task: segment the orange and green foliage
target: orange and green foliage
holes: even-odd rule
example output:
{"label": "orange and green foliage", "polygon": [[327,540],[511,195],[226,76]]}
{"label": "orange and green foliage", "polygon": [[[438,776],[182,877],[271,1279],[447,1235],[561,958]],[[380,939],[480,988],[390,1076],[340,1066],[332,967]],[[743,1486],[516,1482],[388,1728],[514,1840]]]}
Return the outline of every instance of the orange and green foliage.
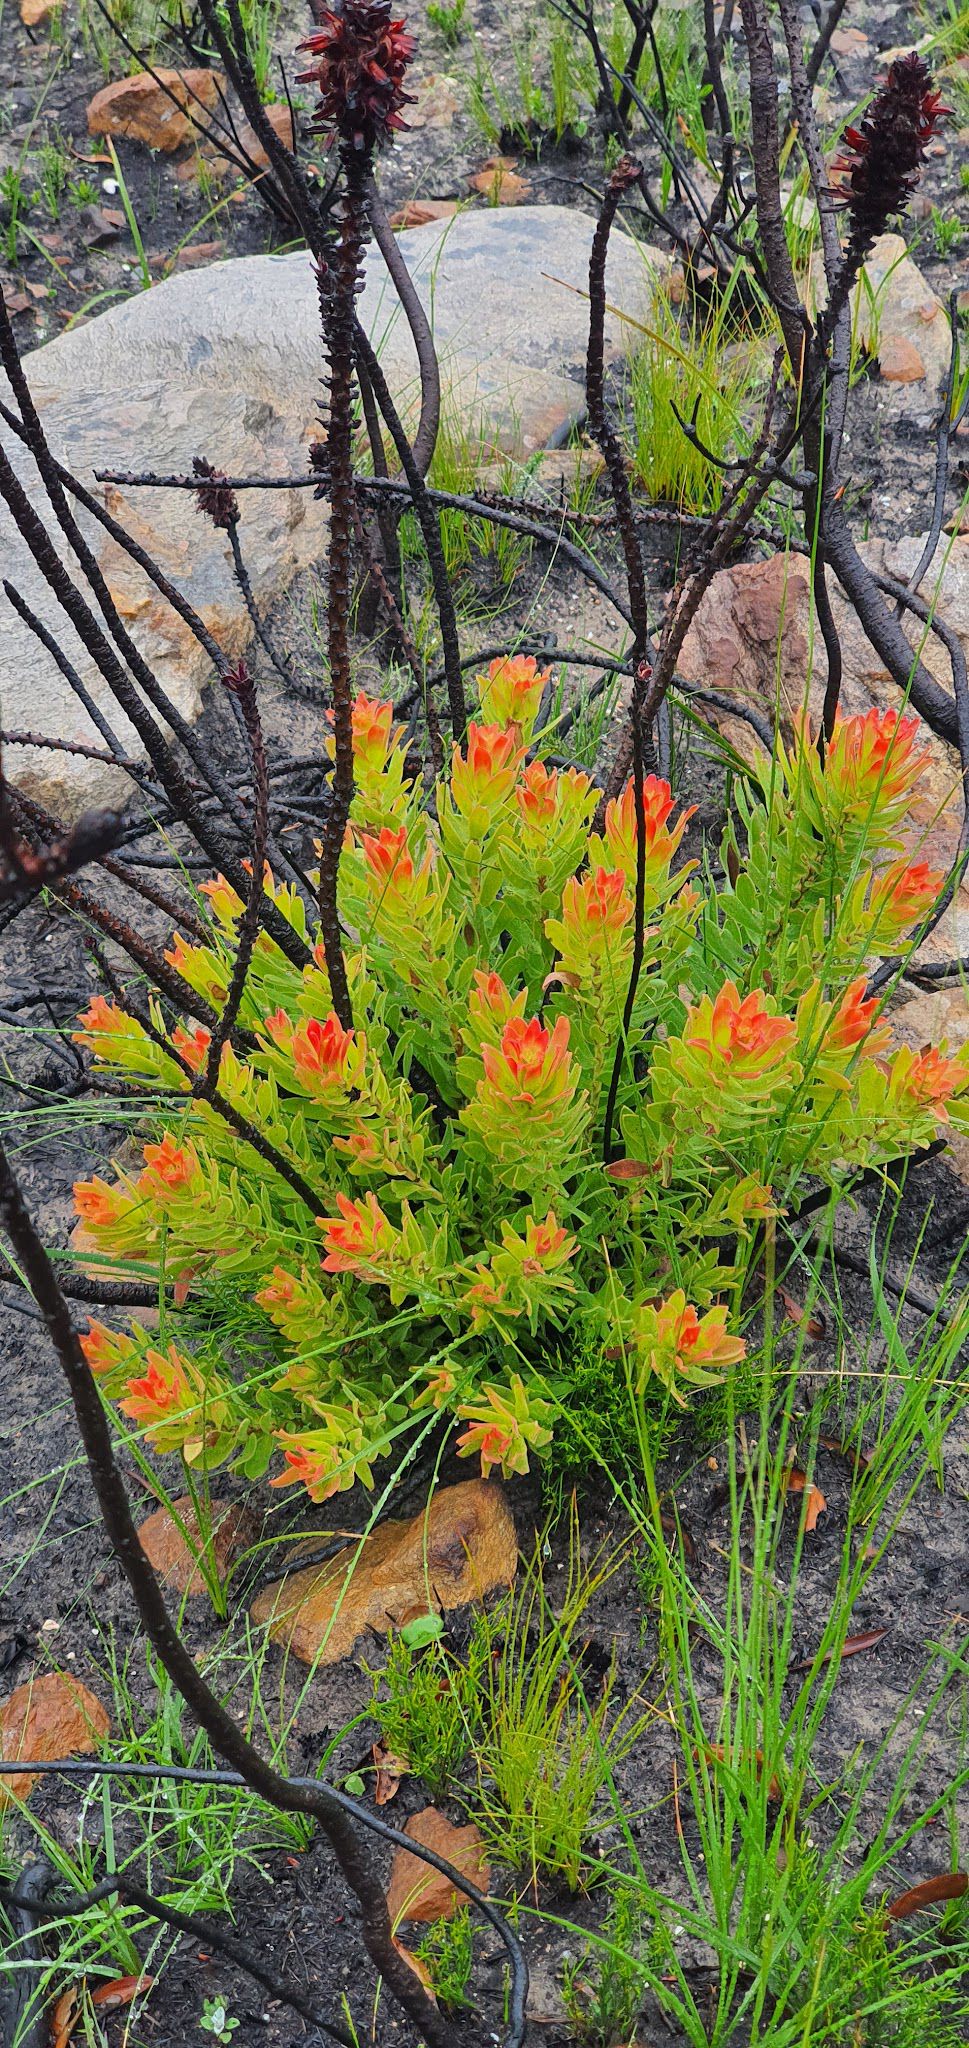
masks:
{"label": "orange and green foliage", "polygon": [[[258,940],[239,1019],[258,1049],[222,1052],[219,1089],[319,1193],[315,1222],[290,1187],[190,1088],[184,1072],[129,1014],[98,997],[82,1020],[81,1040],[99,1061],[150,1092],[143,1169],[77,1185],[77,1210],[102,1253],[146,1264],[176,1286],[161,1334],[92,1325],[85,1349],[107,1392],[159,1450],[260,1475],[273,1462],[275,1486],[301,1482],[315,1501],[372,1474],[374,1462],[431,1412],[454,1418],[459,1450],[487,1471],[522,1472],[547,1446],[573,1355],[593,1351],[638,1401],[707,1389],[744,1358],[738,1303],[760,1230],[790,1210],[804,1177],[831,1184],[925,1144],[947,1120],[969,1125],[969,1051],[888,1054],[877,1001],[865,996],[866,962],[896,945],[937,897],[943,878],[913,858],[910,808],[922,769],[913,720],[875,712],[840,722],[823,766],[807,730],[765,765],[729,836],[725,877],[716,881],[680,854],[690,817],[654,777],[645,786],[645,953],[618,1087],[615,1154],[604,1164],[603,1122],[634,947],[637,807],[632,785],[593,824],[599,792],[584,772],[546,766],[531,745],[545,679],[531,658],[500,662],[479,680],[481,711],[428,803],[409,775],[390,707],[359,697],[354,712],[356,790],[339,879],[354,1029],[334,1016],[321,948],[295,893],[266,879],[279,911],[314,944],[313,963],[300,974],[265,933]],[[205,886],[206,944],[175,939],[170,957],[195,991],[218,1006],[230,979],[240,901],[222,879]],[[207,1032],[184,1025],[174,1040],[192,1070],[205,1067]]]}

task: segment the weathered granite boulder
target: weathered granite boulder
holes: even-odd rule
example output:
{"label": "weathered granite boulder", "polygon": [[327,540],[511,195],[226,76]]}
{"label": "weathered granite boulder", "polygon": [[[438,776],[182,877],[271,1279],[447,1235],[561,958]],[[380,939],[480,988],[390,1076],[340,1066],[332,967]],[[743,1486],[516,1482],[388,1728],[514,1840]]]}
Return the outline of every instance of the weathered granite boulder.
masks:
{"label": "weathered granite boulder", "polygon": [[[307,440],[316,432],[322,364],[316,284],[309,258],[299,254],[244,258],[173,276],[27,355],[24,366],[57,453],[90,486],[94,468],[186,470],[197,452],[229,471],[305,472]],[[401,246],[433,321],[444,372],[446,417],[510,452],[528,453],[558,437],[583,408],[587,268],[593,221],[572,209],[552,206],[468,212],[406,232]],[[197,515],[183,492],[112,491],[111,508],[130,522],[233,655],[248,642],[251,627],[233,578],[225,539]],[[4,728],[99,742],[91,722],[36,639],[0,597],[0,713]],[[135,640],[184,716],[195,718],[210,668],[199,649],[117,547],[98,534],[98,558]],[[325,549],[325,515],[308,490],[251,493],[245,500],[242,537],[256,598],[265,605]],[[411,411],[419,391],[413,345],[382,260],[371,248],[359,310],[399,405]],[[6,767],[62,813],[118,798],[118,778],[102,766],[35,749],[11,747]],[[0,506],[0,548],[6,575],[59,636],[93,695],[125,733],[94,670]],[[607,276],[607,300],[636,320],[646,316],[665,259],[619,233],[613,237]],[[1,440],[45,510],[36,475],[5,428]],[[606,342],[612,356],[624,346],[623,321],[610,314]]]}

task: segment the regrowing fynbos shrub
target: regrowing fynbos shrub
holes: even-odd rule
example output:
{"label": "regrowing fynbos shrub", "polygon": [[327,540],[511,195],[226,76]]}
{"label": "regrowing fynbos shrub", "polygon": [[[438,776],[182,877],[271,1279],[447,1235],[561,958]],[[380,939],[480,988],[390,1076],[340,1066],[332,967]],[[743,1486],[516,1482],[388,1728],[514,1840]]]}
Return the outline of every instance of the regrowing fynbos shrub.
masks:
{"label": "regrowing fynbos shrub", "polygon": [[[333,1014],[321,945],[302,974],[264,933],[258,940],[239,1019],[258,1049],[222,1051],[219,1089],[320,1194],[315,1227],[293,1190],[187,1084],[184,1073],[132,1015],[99,997],[84,1016],[81,1040],[105,1064],[152,1093],[143,1170],[78,1184],[77,1209],[101,1253],[146,1263],[176,1287],[160,1334],[92,1325],[84,1347],[105,1388],[157,1449],[259,1475],[280,1459],[273,1485],[302,1481],[315,1501],[372,1474],[373,1462],[432,1410],[455,1417],[461,1454],[510,1474],[547,1446],[574,1348],[593,1346],[640,1400],[653,1385],[681,1403],[744,1357],[735,1317],[751,1247],[806,1175],[831,1185],[931,1141],[947,1119],[969,1126],[969,1050],[888,1053],[877,1000],[864,996],[866,959],[895,947],[938,897],[943,877],[904,857],[903,828],[922,767],[914,720],[887,711],[839,721],[823,766],[806,727],[763,768],[726,848],[726,877],[718,883],[678,855],[689,817],[656,778],[645,782],[645,955],[618,1089],[615,1157],[603,1164],[603,1118],[633,951],[637,810],[632,783],[593,829],[598,791],[583,772],[546,766],[530,747],[545,679],[529,656],[495,664],[480,680],[481,711],[427,807],[388,706],[358,697],[353,712],[355,795],[339,876],[354,1029]],[[208,943],[174,941],[170,958],[198,993],[219,1008],[231,973],[239,898],[222,879],[205,885]],[[207,1031],[179,1026],[173,1041],[197,1072],[206,1062]],[[266,877],[278,909],[313,943],[298,896]],[[402,1078],[413,1060],[432,1084],[423,1094]]]}

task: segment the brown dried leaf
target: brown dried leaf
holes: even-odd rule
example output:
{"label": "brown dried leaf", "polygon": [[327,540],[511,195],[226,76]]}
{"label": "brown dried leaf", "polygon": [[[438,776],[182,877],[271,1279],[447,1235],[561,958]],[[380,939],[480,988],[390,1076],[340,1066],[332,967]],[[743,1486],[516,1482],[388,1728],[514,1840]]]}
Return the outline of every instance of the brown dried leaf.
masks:
{"label": "brown dried leaf", "polygon": [[529,183],[518,175],[515,168],[516,160],[508,157],[495,156],[487,159],[481,171],[469,177],[468,182],[470,188],[483,194],[492,205],[509,206],[520,204],[531,191]]}
{"label": "brown dried leaf", "polygon": [[679,1513],[660,1512],[660,1522],[663,1533],[676,1541],[682,1540],[684,1554],[688,1562],[694,1562],[696,1555],[696,1546],[690,1533],[680,1520]]}
{"label": "brown dried leaf", "polygon": [[[431,1922],[452,1917],[464,1900],[449,1878],[401,1848],[394,1855],[387,1892],[388,1910],[393,1928],[405,1920]],[[490,1871],[482,1838],[474,1823],[456,1827],[437,1809],[430,1805],[407,1821],[405,1834],[448,1861],[479,1890],[488,1893]]]}
{"label": "brown dried leaf", "polygon": [[961,1898],[969,1891],[969,1874],[962,1872],[954,1872],[926,1880],[896,1898],[887,1908],[891,1920],[901,1920],[938,1903]]}
{"label": "brown dried leaf", "polygon": [[816,1529],[819,1517],[827,1508],[827,1503],[823,1494],[815,1484],[808,1481],[806,1475],[796,1467],[790,1466],[785,1469],[783,1484],[785,1491],[805,1494],[806,1498],[804,1511],[806,1532],[813,1533]]}
{"label": "brown dried leaf", "polygon": [[50,2027],[52,2048],[67,2048],[81,2014],[83,1994],[82,1988],[75,1985],[63,1993],[57,2001],[51,2014]]}
{"label": "brown dried leaf", "polygon": [[375,1802],[379,1807],[389,1803],[396,1795],[400,1787],[401,1777],[409,1771],[408,1760],[392,1753],[381,1740],[372,1746],[372,1755],[376,1773],[374,1796]]}
{"label": "brown dried leaf", "polygon": [[856,1471],[868,1469],[874,1455],[873,1451],[857,1450],[838,1439],[822,1436],[818,1440],[824,1448],[846,1459]]}
{"label": "brown dried leaf", "polygon": [[607,1176],[616,1181],[638,1181],[652,1176],[656,1170],[655,1166],[643,1161],[627,1158],[613,1160],[604,1169]]}
{"label": "brown dried leaf", "polygon": [[[860,1653],[876,1647],[889,1632],[889,1628],[885,1626],[862,1632],[846,1638],[842,1648],[840,1660]],[[814,1661],[809,1657],[798,1661],[790,1666],[791,1671],[795,1673],[810,1669]],[[829,1651],[824,1656],[821,1661],[822,1666],[830,1662],[834,1653]]]}
{"label": "brown dried leaf", "polygon": [[826,1335],[827,1323],[823,1314],[816,1306],[809,1312],[791,1293],[779,1284],[776,1289],[788,1317],[797,1327],[804,1325],[806,1335],[816,1339]]}
{"label": "brown dried leaf", "polygon": [[[7,1762],[23,1757],[45,1762],[72,1754],[93,1754],[110,1728],[109,1715],[99,1700],[78,1680],[65,1672],[45,1673],[18,1687],[0,1707],[0,1757]],[[27,1799],[38,1775],[27,1772],[0,1777],[0,1808],[14,1796]]]}
{"label": "brown dried leaf", "polygon": [[141,1973],[137,1975],[121,1977],[98,1986],[90,1995],[92,2005],[103,2010],[112,2010],[125,2006],[133,2001],[135,1997],[151,1988],[154,1980],[149,1974]]}
{"label": "brown dried leaf", "polygon": [[[768,1786],[768,1799],[774,1802],[780,1802],[783,1796],[783,1790],[780,1780],[776,1774],[771,1774]],[[709,1760],[716,1762],[731,1761],[723,1745],[708,1745],[705,1753]],[[762,1751],[758,1748],[753,1755],[759,1773],[763,1772],[765,1758]]]}
{"label": "brown dried leaf", "polygon": [[[385,1521],[359,1547],[345,1548],[323,1564],[291,1573],[282,1583],[266,1588],[255,1600],[251,1614],[258,1625],[268,1624],[272,1637],[304,1661],[331,1664],[348,1655],[368,1629],[384,1636],[415,1615],[465,1606],[514,1580],[518,1557],[514,1522],[502,1488],[494,1481],[475,1480],[437,1490],[428,1508],[409,1521]],[[350,1584],[344,1584],[352,1564]]]}
{"label": "brown dried leaf", "polygon": [[458,204],[456,200],[409,200],[391,216],[391,226],[400,230],[426,225],[435,220],[451,218],[457,212]]}
{"label": "brown dried leaf", "polygon": [[430,1971],[422,1959],[402,1943],[394,1934],[391,1938],[393,1946],[400,1956],[412,1970],[436,2006],[437,2000]]}

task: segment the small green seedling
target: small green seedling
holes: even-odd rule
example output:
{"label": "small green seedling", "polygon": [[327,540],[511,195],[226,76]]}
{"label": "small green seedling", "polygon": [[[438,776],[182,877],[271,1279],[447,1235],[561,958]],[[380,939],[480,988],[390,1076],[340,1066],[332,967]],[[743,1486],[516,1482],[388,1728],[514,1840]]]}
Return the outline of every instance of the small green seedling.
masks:
{"label": "small green seedling", "polygon": [[240,2024],[238,2018],[230,2015],[226,2003],[218,1997],[205,1999],[199,2023],[200,2029],[212,2035],[215,2040],[221,2043],[231,2043],[233,2034]]}
{"label": "small green seedling", "polygon": [[452,50],[460,40],[466,10],[467,0],[429,0],[427,12],[429,22],[440,34],[447,47]]}
{"label": "small green seedling", "polygon": [[432,1613],[416,1617],[401,1628],[400,1637],[410,1650],[417,1650],[425,1647],[431,1642],[440,1640],[444,1634],[444,1624],[439,1615]]}

